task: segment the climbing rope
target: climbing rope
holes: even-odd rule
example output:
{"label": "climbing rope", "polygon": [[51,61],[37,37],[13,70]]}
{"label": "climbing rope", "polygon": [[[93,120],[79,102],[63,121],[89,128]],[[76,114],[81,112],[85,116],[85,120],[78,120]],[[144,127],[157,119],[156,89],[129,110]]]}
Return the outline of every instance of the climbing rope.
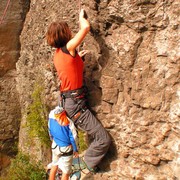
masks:
{"label": "climbing rope", "polygon": [[[74,172],[79,171],[86,175],[91,174],[94,172],[92,171],[91,171],[85,162],[84,163],[83,157],[79,157],[75,158],[77,159],[77,166],[72,165],[73,168],[74,166]],[[89,172],[86,172],[83,170],[87,169]]]}
{"label": "climbing rope", "polygon": [[10,0],[8,0],[6,6],[6,7],[3,13],[3,16],[1,17],[0,24],[1,25],[6,14],[10,3]]}

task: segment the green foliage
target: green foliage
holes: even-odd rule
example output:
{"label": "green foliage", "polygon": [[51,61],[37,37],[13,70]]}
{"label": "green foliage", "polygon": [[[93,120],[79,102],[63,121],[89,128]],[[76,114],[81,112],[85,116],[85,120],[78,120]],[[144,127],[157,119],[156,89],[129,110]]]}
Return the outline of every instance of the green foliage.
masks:
{"label": "green foliage", "polygon": [[14,141],[13,145],[11,147],[12,150],[16,155],[18,151],[18,141],[16,141],[18,140]]}
{"label": "green foliage", "polygon": [[21,153],[18,153],[18,154],[14,160],[12,160],[10,168],[7,175],[6,180],[42,180],[46,179],[46,173],[41,163],[37,163],[34,161],[30,161],[30,157]]}
{"label": "green foliage", "polygon": [[87,146],[86,140],[86,136],[85,138],[86,134],[82,131],[78,130],[79,144],[79,153],[80,153],[86,150],[88,145]]}
{"label": "green foliage", "polygon": [[34,91],[32,94],[32,103],[29,107],[28,109],[27,120],[27,125],[29,129],[29,133],[30,137],[38,137],[39,140],[40,138],[41,143],[46,145],[49,146],[50,144],[50,140],[48,132],[47,112],[47,109],[44,102],[43,101],[43,87],[37,84],[36,83],[34,87]]}

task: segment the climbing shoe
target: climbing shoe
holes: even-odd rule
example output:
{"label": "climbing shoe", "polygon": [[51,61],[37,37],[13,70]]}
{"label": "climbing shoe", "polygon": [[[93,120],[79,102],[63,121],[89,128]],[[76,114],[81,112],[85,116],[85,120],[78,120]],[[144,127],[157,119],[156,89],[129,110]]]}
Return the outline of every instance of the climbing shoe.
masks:
{"label": "climbing shoe", "polygon": [[96,167],[92,168],[92,172],[97,173],[101,171],[101,170],[98,166],[94,166]]}
{"label": "climbing shoe", "polygon": [[90,172],[95,174],[101,171],[101,169],[97,166],[93,167],[95,168],[88,168],[88,169]]}
{"label": "climbing shoe", "polygon": [[[85,162],[83,156],[81,159],[81,163],[84,168],[84,172],[85,171],[89,171],[89,173],[94,173],[94,174],[99,172],[101,169],[97,166],[96,166],[92,168],[88,167],[88,166]],[[85,170],[85,169],[86,169],[87,170]],[[88,172],[86,172],[86,173],[87,173]]]}

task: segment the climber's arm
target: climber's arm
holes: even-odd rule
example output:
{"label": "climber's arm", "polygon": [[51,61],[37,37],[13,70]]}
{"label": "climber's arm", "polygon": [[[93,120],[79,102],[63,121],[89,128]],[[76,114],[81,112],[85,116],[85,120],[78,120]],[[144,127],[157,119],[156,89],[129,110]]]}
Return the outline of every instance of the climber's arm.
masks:
{"label": "climber's arm", "polygon": [[85,37],[90,30],[90,25],[86,18],[84,17],[85,13],[84,10],[81,10],[79,17],[80,29],[76,35],[67,43],[67,48],[70,53],[70,54],[74,56],[75,54],[76,47],[78,47]]}

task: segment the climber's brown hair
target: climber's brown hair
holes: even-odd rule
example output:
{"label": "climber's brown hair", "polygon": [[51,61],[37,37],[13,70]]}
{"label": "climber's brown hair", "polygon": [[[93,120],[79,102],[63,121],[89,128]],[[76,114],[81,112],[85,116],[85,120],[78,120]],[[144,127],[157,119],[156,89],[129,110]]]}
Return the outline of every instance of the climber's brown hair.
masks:
{"label": "climber's brown hair", "polygon": [[47,41],[47,43],[51,46],[56,48],[60,48],[66,45],[67,43],[71,38],[71,32],[67,23],[65,22],[57,22],[59,21],[51,23],[49,27],[46,35]]}

